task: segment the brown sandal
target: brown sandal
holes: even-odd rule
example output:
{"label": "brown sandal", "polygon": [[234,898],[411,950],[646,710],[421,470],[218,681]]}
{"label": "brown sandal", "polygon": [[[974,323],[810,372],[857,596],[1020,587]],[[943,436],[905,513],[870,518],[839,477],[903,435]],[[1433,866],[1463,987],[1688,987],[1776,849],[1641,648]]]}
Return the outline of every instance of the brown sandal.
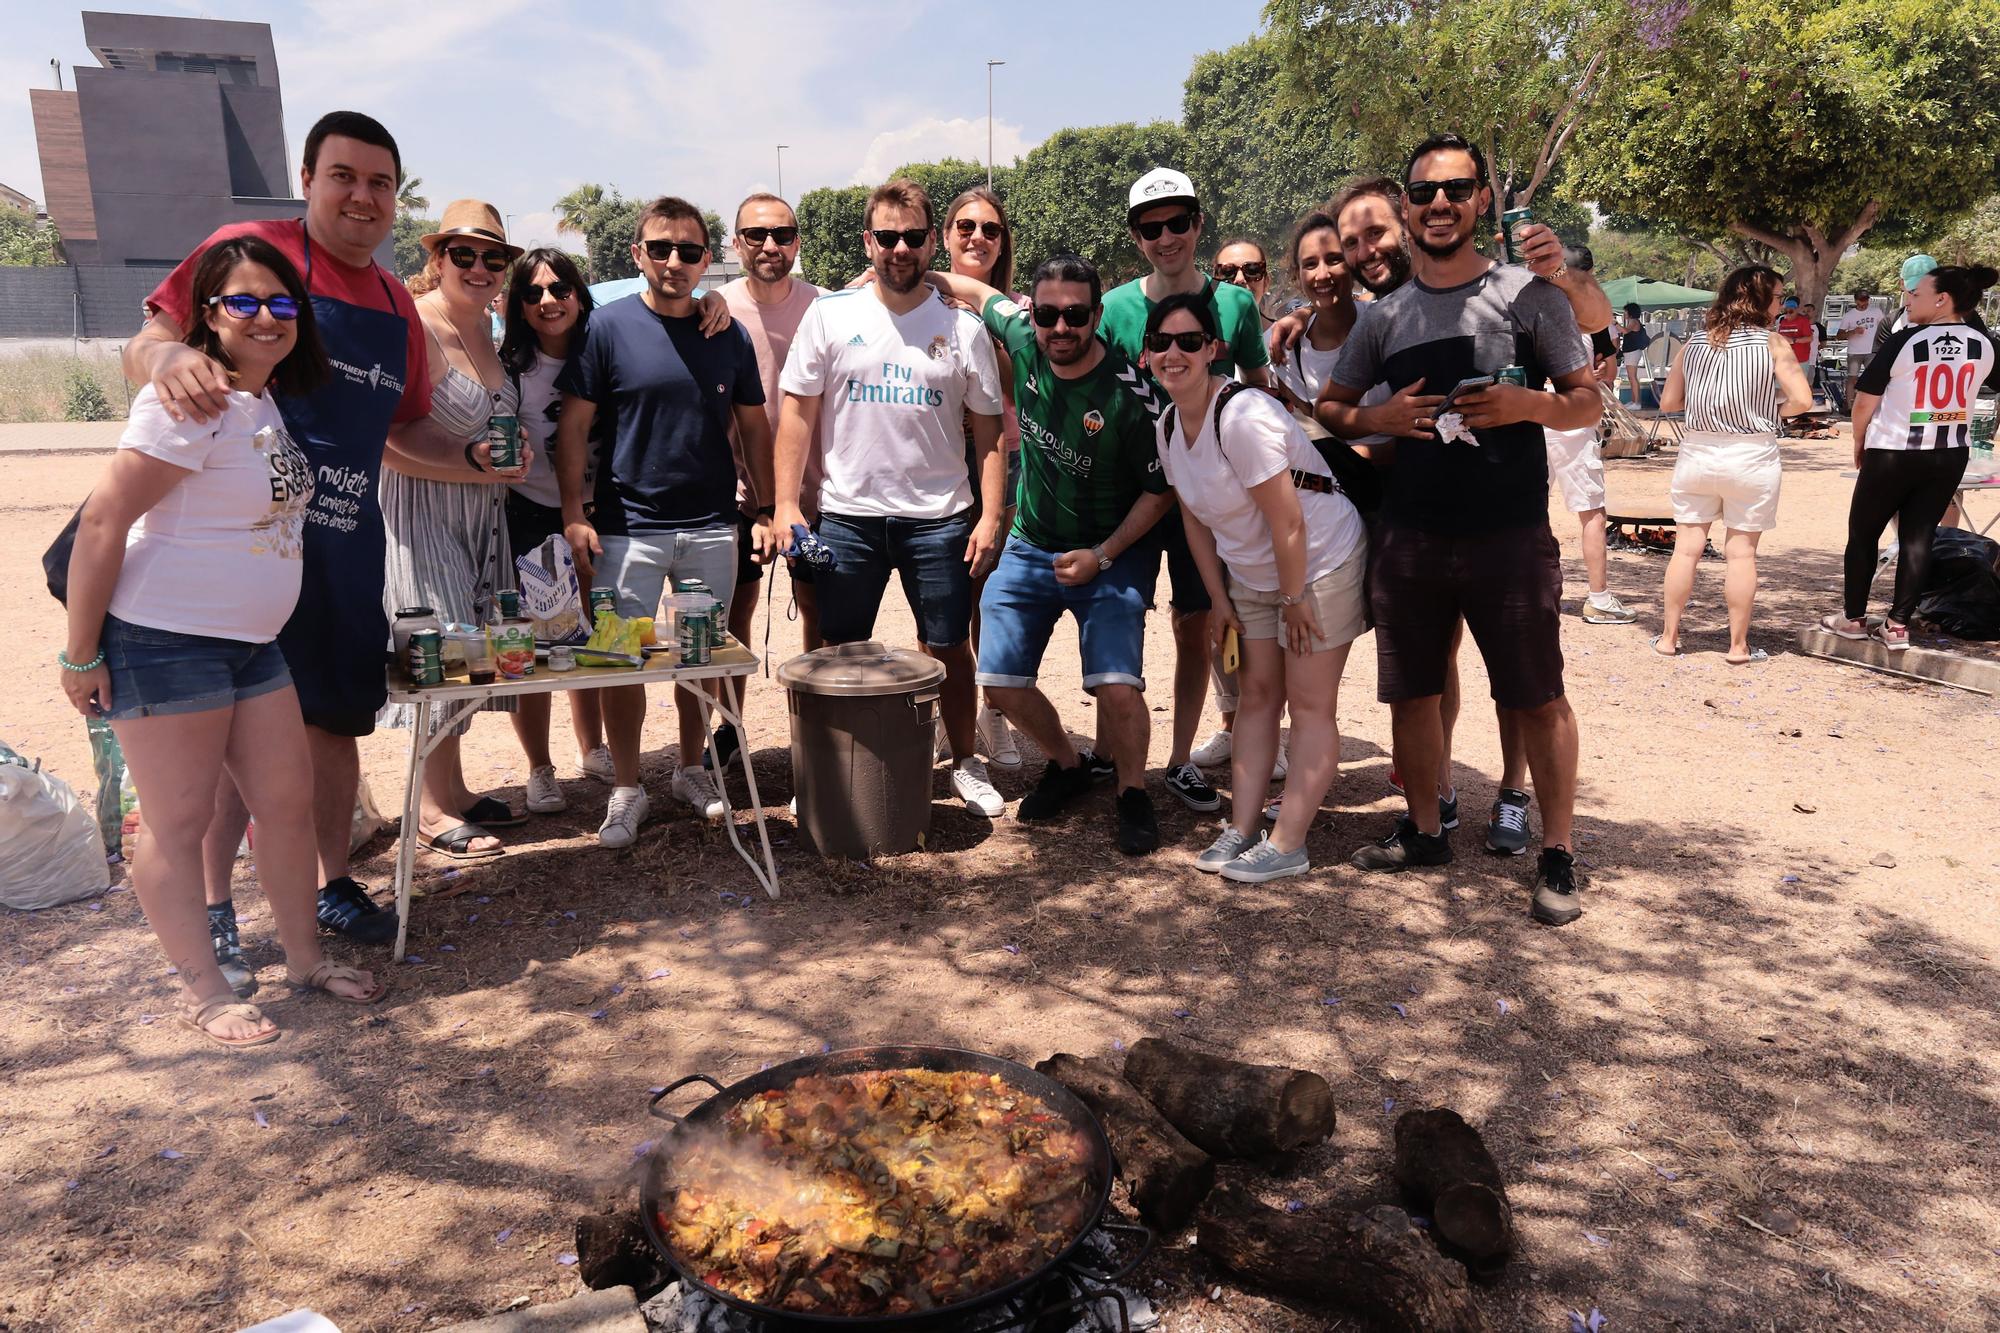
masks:
{"label": "brown sandal", "polygon": [[220,1017],[233,1016],[256,1022],[266,1021],[258,1006],[238,1001],[232,993],[203,1002],[191,1004],[183,1020],[219,1045],[233,1049],[247,1048],[275,1042],[282,1034],[282,1030],[274,1026],[268,1030],[243,1038],[228,1038],[213,1031],[207,1026]]}
{"label": "brown sandal", "polygon": [[287,968],[287,979],[294,987],[324,991],[330,998],[343,1003],[365,1006],[376,1003],[386,996],[389,989],[385,983],[377,981],[372,991],[364,996],[348,996],[329,989],[329,983],[336,981],[360,982],[362,974],[358,969],[323,959],[306,977],[300,977]]}

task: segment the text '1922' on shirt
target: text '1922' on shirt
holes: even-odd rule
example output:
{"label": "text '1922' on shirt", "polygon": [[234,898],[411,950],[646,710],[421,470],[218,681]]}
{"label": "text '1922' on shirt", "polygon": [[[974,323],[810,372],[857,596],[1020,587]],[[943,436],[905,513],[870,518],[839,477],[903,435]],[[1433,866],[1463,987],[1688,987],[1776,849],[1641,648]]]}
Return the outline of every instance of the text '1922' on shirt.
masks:
{"label": "text '1922' on shirt", "polygon": [[583,347],[558,378],[558,389],[593,403],[600,417],[610,415],[595,485],[594,525],[602,535],[691,530],[735,522],[736,470],[728,433],[735,406],[762,406],[765,400],[754,349],[739,323],[710,339],[701,333],[698,313],[678,317],[660,316],[636,293],[592,313]]}
{"label": "text '1922' on shirt", "polygon": [[819,507],[826,513],[858,517],[947,518],[972,504],[962,430],[963,412],[999,417],[1001,409],[999,374],[992,342],[976,317],[947,305],[933,290],[908,313],[892,312],[871,287],[824,295],[813,303],[795,334],[780,381],[784,393],[820,398],[820,431],[824,468]]}
{"label": "text '1922' on shirt", "polygon": [[1921,450],[1969,447],[1971,414],[1979,386],[1994,368],[1995,346],[1991,336],[1967,324],[1954,322],[1907,326],[1889,335],[1855,385],[1856,392],[1881,396],[1881,401],[1867,429],[1865,448],[1888,450]]}
{"label": "text '1922' on shirt", "polygon": [[1034,547],[1057,553],[1097,546],[1116,530],[1143,493],[1164,493],[1169,489],[1154,447],[1154,422],[1163,404],[1157,389],[1130,361],[1108,346],[1094,369],[1079,378],[1060,378],[1039,345],[1028,312],[1009,298],[995,295],[985,306],[984,322],[1005,347],[1012,363],[1022,451],[1022,478],[1013,532]]}
{"label": "text '1922' on shirt", "polygon": [[[1450,288],[1434,289],[1414,278],[1363,309],[1332,372],[1332,382],[1361,391],[1383,382],[1399,393],[1421,379],[1424,394],[1445,394],[1462,379],[1494,375],[1509,363],[1521,365],[1530,386],[1588,367],[1590,355],[1567,299],[1558,288],[1519,266],[1495,265],[1475,279]],[[1541,424],[1530,421],[1476,431],[1477,446],[1431,438],[1399,437],[1386,490],[1383,514],[1389,521],[1435,533],[1483,533],[1547,523],[1548,479],[1545,436]]]}

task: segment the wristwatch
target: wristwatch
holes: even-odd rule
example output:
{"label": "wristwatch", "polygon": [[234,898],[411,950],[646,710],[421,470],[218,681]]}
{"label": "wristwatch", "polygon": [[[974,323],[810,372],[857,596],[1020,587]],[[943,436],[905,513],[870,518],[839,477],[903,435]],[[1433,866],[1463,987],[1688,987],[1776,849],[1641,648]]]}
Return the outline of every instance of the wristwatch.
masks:
{"label": "wristwatch", "polygon": [[1287,595],[1280,593],[1279,602],[1282,607],[1290,607],[1303,604],[1306,600],[1306,596],[1303,592],[1297,595]]}
{"label": "wristwatch", "polygon": [[1097,565],[1099,572],[1104,572],[1109,570],[1113,563],[1112,558],[1106,555],[1101,545],[1096,545],[1089,549],[1097,560]]}

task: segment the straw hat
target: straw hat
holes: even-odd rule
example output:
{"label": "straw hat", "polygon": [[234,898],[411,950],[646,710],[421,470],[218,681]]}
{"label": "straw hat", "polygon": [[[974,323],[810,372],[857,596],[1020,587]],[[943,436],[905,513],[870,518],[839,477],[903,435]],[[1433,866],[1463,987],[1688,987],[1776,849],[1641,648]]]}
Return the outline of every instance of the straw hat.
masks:
{"label": "straw hat", "polygon": [[473,199],[460,199],[452,202],[445,208],[439,231],[421,237],[420,242],[429,252],[435,253],[441,244],[455,239],[496,243],[506,250],[510,259],[521,255],[524,251],[507,240],[501,215],[490,203]]}

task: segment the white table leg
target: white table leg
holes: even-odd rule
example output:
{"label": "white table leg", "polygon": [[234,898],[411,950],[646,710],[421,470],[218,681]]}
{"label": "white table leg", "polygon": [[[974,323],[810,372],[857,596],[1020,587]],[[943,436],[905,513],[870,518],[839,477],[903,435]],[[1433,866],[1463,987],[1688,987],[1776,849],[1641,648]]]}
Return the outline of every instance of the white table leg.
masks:
{"label": "white table leg", "polygon": [[[769,897],[776,900],[780,895],[774,857],[770,846],[763,808],[757,792],[748,735],[741,718],[726,702],[729,690],[725,687],[712,697],[701,686],[701,681],[675,681],[677,687],[690,689],[703,703],[705,742],[721,799],[725,807],[724,828],[732,844]],[[711,707],[736,728],[752,804],[752,812],[763,855],[762,866],[743,844],[737,830],[724,772],[711,730],[707,726],[706,710]]]}
{"label": "white table leg", "polygon": [[395,880],[395,908],[398,920],[392,962],[400,962],[405,954],[412,883],[417,842],[420,836],[421,780],[431,708],[430,701],[420,700],[416,705],[413,726]]}

